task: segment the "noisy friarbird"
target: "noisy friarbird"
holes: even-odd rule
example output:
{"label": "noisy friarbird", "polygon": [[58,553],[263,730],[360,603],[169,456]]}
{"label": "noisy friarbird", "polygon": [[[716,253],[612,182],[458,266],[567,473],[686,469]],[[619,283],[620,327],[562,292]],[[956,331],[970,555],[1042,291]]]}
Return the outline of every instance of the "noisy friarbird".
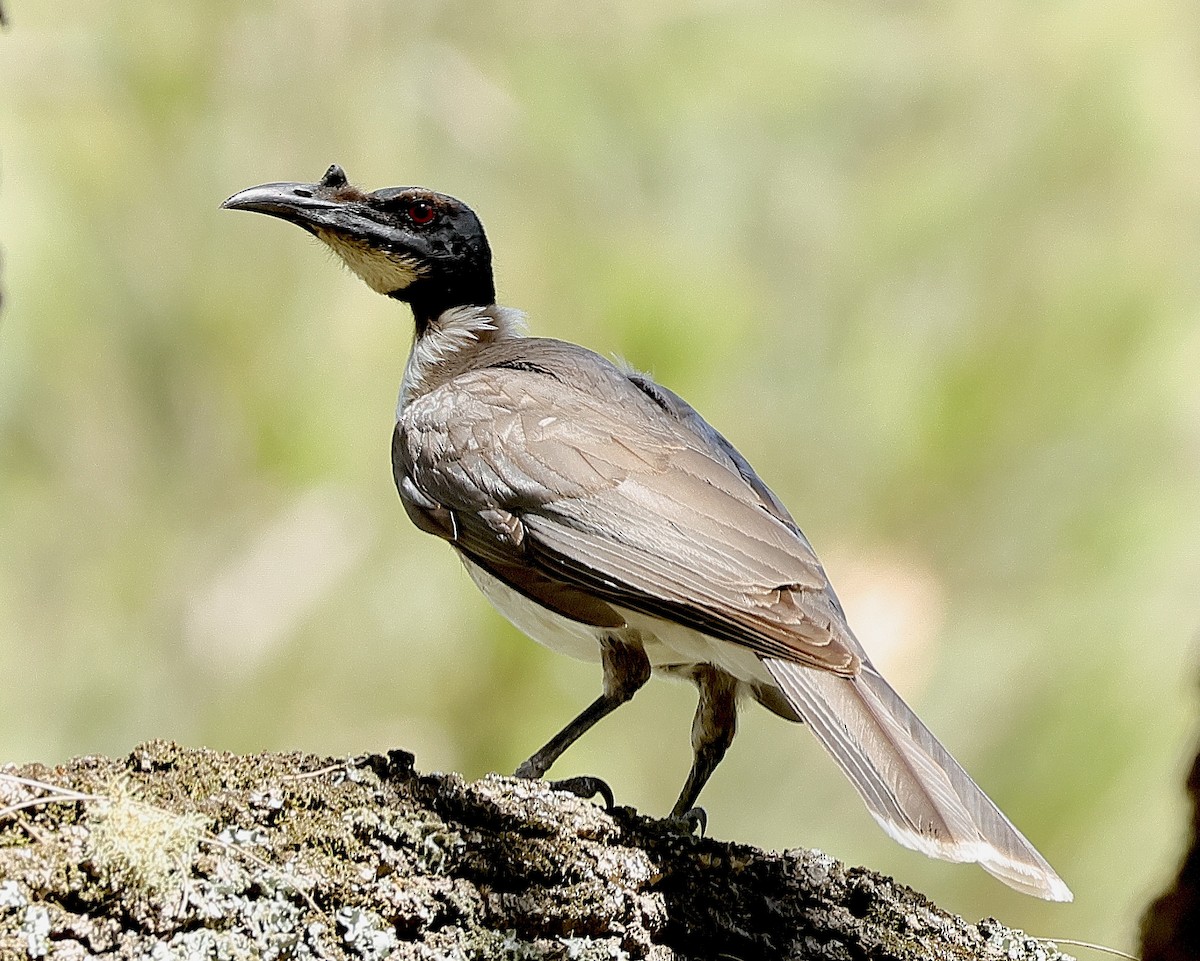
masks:
{"label": "noisy friarbird", "polygon": [[732,445],[677,394],[578,345],[524,335],[521,314],[496,303],[489,246],[476,213],[456,198],[414,186],[362,192],[335,164],[318,183],[273,183],[242,190],[223,203],[227,208],[262,212],[298,225],[325,242],[372,290],[411,305],[416,334],[401,386],[392,445],[394,476],[403,506],[416,526],[449,542],[486,598],[519,629],[550,648],[603,665],[603,694],[517,770],[519,776],[540,777],[581,734],[631,697],[655,671],[692,680],[700,693],[692,731],[694,763],[672,814],[686,816],[734,737],[737,703],[747,695],[786,719],[805,722],[843,770],[885,832],[906,846],[949,861],[974,862],[1017,890],[1050,900],[1071,900],[1071,892],[1053,869],[949,754],[868,660],[809,542],[779,500]]}

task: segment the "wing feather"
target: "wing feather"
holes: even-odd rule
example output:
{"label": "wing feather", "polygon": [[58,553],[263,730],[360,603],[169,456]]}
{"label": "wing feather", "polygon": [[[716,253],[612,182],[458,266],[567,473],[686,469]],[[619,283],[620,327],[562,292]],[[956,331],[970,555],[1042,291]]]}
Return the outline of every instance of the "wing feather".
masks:
{"label": "wing feather", "polygon": [[[851,675],[858,669],[860,651],[843,640],[851,636],[816,556],[777,502],[747,481],[748,465],[713,446],[688,423],[669,415],[622,372],[590,352],[575,347],[570,355],[573,377],[547,376],[561,357],[537,357],[537,368],[487,367],[460,376],[408,404],[397,427],[396,474],[424,498],[455,514],[458,530],[474,529],[464,516],[499,507],[519,517],[526,533],[522,545],[461,543],[460,548],[495,565],[497,549],[511,562],[535,564],[544,575],[631,609],[670,618],[767,655]],[[548,343],[525,340],[524,348]]]}

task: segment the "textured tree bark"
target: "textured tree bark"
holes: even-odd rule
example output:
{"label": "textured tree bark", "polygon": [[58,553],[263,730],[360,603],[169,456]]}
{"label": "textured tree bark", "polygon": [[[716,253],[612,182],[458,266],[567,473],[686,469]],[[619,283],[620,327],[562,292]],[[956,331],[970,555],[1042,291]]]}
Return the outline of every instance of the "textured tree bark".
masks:
{"label": "textured tree bark", "polygon": [[850,869],[816,850],[778,853],[688,836],[622,807],[610,812],[539,782],[491,776],[470,784],[455,775],[419,775],[405,752],[334,762],[300,754],[236,756],[151,741],[124,758],[82,757],[59,767],[0,768],[0,958],[124,958],[525,959],[891,959],[1055,959],[1057,950],[989,920],[975,925],[945,913],[916,893],[866,869]]}

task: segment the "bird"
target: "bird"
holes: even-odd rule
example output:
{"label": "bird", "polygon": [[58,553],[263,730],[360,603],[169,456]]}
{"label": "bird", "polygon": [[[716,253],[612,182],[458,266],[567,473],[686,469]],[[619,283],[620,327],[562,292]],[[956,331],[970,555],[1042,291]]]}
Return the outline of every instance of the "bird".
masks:
{"label": "bird", "polygon": [[404,509],[416,527],[449,543],[486,599],[519,630],[553,650],[602,665],[603,693],[517,769],[517,777],[540,778],[583,733],[633,697],[653,673],[689,680],[698,688],[698,704],[691,730],[692,765],[670,817],[683,821],[698,815],[697,798],[734,738],[739,703],[749,699],[787,720],[806,724],[842,770],[884,831],[899,843],[937,859],[976,863],[1012,888],[1047,900],[1071,901],[1069,886],[955,760],[872,664],[808,539],[779,499],[732,444],[680,396],[645,375],[570,342],[527,335],[523,313],[497,303],[490,247],[476,212],[455,197],[422,187],[358,188],[335,163],[316,183],[279,182],[250,187],[224,200],[224,208],[262,213],[297,225],[320,240],[374,291],[410,306],[416,330],[399,391],[391,449],[394,480]]}

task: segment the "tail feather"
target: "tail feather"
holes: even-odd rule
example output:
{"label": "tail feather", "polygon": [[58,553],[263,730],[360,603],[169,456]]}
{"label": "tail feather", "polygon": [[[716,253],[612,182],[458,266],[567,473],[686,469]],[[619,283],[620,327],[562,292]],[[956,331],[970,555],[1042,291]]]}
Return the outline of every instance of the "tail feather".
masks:
{"label": "tail feather", "polygon": [[789,701],[857,789],[877,822],[898,842],[933,857],[960,862],[978,862],[984,869],[1017,890],[1053,901],[1072,901],[1072,892],[1041,855],[993,803],[869,662],[858,675],[848,678],[775,659],[763,661]]}

